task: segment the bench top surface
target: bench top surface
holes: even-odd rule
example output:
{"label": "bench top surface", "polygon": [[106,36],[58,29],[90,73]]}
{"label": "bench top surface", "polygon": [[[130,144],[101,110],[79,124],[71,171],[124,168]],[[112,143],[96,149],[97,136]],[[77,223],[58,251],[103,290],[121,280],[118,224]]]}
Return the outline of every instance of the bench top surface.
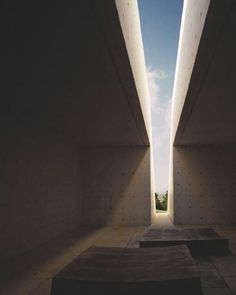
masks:
{"label": "bench top surface", "polygon": [[187,241],[214,240],[225,240],[215,232],[214,229],[210,228],[185,228],[183,229],[149,229],[144,235],[141,241]]}
{"label": "bench top surface", "polygon": [[82,253],[71,263],[55,276],[57,278],[70,279],[79,281],[110,282],[132,282],[176,280],[182,279],[195,278],[199,277],[199,273],[186,245],[177,246],[143,249],[137,248],[91,247]]}

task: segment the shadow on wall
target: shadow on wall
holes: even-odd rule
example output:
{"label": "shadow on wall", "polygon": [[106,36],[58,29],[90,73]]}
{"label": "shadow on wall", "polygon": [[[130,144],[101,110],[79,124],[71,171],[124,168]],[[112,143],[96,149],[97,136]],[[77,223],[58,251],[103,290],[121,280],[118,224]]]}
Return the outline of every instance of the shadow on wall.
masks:
{"label": "shadow on wall", "polygon": [[111,147],[109,148],[91,148],[83,150],[83,195],[83,219],[85,224],[120,225],[129,225],[150,224],[151,220],[150,214],[151,214],[150,206],[151,201],[150,182],[150,151],[149,147]]}
{"label": "shadow on wall", "polygon": [[0,152],[1,167],[0,168],[0,234],[1,238],[0,249],[0,261],[9,257],[28,250],[53,238],[58,235],[64,234],[76,228],[80,225],[81,217],[80,170],[80,155],[77,146],[63,141],[59,141],[49,135],[43,136],[36,134],[30,138],[22,136],[18,138],[9,134],[9,138],[1,141]]}
{"label": "shadow on wall", "polygon": [[232,224],[236,222],[235,208],[236,206],[236,200],[235,196],[236,186],[235,175],[236,177],[236,155],[234,146],[187,146],[183,147],[174,147],[174,175],[175,179],[174,186],[175,210],[175,224]]}

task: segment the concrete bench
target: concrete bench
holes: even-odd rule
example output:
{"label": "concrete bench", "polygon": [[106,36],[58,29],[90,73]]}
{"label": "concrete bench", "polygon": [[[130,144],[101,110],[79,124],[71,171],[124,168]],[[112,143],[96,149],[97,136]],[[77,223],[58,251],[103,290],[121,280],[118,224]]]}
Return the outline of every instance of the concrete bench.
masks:
{"label": "concrete bench", "polygon": [[228,240],[221,237],[211,228],[187,228],[183,229],[151,229],[147,230],[139,244],[140,248],[156,247],[160,247],[182,245],[187,245],[192,255],[224,255],[229,253],[229,244]]}
{"label": "concrete bench", "polygon": [[146,249],[134,248],[117,248],[91,247],[81,254],[71,263],[55,276],[53,280],[51,294],[54,295],[89,295],[93,294],[112,295],[133,295],[146,294],[150,295],[167,294],[201,294],[201,286],[199,273],[186,245],[170,247]]}

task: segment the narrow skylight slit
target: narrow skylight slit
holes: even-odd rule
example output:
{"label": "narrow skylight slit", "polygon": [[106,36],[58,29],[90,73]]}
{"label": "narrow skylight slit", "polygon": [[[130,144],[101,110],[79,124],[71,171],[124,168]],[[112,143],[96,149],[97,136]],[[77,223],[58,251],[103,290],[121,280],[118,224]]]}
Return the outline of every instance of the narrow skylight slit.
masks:
{"label": "narrow skylight slit", "polygon": [[180,26],[183,4],[183,0],[138,0],[145,59],[149,90],[151,110],[151,121],[152,127],[153,149],[154,170],[155,178],[155,195],[157,212],[165,212],[167,209],[169,171],[170,141],[171,104],[178,45]]}

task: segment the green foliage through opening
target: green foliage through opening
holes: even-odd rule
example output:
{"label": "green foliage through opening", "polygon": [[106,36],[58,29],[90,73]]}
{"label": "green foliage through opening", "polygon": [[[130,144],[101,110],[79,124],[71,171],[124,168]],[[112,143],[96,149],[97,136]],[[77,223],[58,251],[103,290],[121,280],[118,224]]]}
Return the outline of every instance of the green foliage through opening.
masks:
{"label": "green foliage through opening", "polygon": [[157,195],[159,194],[155,193],[155,200],[156,208],[157,212],[163,212],[167,211],[168,197],[168,191],[166,191],[166,193],[162,195]]}

